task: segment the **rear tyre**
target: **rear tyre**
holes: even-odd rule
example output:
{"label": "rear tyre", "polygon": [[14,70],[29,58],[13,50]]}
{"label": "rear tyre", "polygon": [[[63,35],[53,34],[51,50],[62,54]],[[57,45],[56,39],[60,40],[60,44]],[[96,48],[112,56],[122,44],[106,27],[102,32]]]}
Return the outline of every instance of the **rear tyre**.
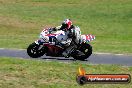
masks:
{"label": "rear tyre", "polygon": [[40,49],[40,45],[35,44],[37,43],[33,43],[29,45],[27,49],[27,53],[30,57],[35,58],[37,58],[43,56],[45,54],[45,50],[43,46],[40,50],[39,47]]}
{"label": "rear tyre", "polygon": [[85,54],[85,55],[78,56],[80,55],[74,55],[73,58],[77,60],[84,60],[88,58],[90,55],[91,57],[92,51],[92,46],[89,44],[83,43],[79,49],[79,50]]}

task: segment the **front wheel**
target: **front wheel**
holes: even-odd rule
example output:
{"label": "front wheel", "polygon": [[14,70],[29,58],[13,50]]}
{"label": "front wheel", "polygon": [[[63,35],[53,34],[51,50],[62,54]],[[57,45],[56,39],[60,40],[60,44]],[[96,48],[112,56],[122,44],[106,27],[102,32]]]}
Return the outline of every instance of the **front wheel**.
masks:
{"label": "front wheel", "polygon": [[85,54],[83,55],[77,55],[73,56],[74,59],[79,60],[84,60],[88,58],[90,55],[91,57],[92,51],[92,46],[90,44],[84,43],[83,43],[79,49],[79,51],[83,52]]}
{"label": "front wheel", "polygon": [[37,58],[43,56],[45,53],[44,47],[41,47],[40,49],[40,45],[35,44],[37,43],[33,43],[29,45],[27,49],[27,53],[30,57],[35,58]]}

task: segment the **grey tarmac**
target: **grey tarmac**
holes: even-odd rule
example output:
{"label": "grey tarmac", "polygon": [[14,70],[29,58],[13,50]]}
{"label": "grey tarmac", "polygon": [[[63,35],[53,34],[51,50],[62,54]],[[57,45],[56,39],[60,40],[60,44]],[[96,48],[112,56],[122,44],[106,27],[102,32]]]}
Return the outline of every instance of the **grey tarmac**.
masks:
{"label": "grey tarmac", "polygon": [[[96,53],[92,54],[89,58],[88,57],[86,61],[81,61],[82,63],[89,64],[116,64],[124,66],[132,66],[132,56],[130,55],[123,55],[117,54],[119,55],[113,54],[107,54],[103,53],[101,54]],[[64,62],[69,62],[76,61],[72,58],[56,57],[45,56],[45,55],[39,58],[31,58],[27,55],[26,50],[22,49],[0,49],[0,57],[13,57],[27,59],[32,59],[47,60],[52,60]]]}

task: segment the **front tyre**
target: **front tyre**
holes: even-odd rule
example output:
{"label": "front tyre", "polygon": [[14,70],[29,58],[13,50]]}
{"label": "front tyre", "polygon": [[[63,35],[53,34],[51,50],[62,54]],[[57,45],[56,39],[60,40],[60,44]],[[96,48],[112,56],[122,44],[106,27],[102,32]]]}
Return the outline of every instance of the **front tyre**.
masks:
{"label": "front tyre", "polygon": [[73,56],[74,59],[79,60],[84,60],[88,58],[90,55],[91,57],[92,51],[92,46],[90,44],[84,43],[83,43],[79,49],[79,51],[83,52],[85,54],[80,56],[81,55],[77,55]]}
{"label": "front tyre", "polygon": [[27,49],[27,53],[30,57],[35,58],[37,58],[43,56],[45,53],[44,47],[40,48],[40,45],[35,44],[37,43],[33,43],[29,45]]}

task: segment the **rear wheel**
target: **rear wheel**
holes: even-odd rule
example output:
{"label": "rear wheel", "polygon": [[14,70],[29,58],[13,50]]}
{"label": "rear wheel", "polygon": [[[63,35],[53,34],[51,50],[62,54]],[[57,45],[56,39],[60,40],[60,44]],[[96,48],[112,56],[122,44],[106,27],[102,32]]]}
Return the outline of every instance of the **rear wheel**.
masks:
{"label": "rear wheel", "polygon": [[74,55],[73,58],[77,60],[84,60],[88,58],[90,55],[91,57],[92,51],[92,46],[89,44],[83,43],[79,49],[79,51],[83,52],[85,54],[83,55]]}
{"label": "rear wheel", "polygon": [[27,49],[27,53],[30,57],[35,58],[37,58],[43,56],[45,54],[45,50],[44,47],[41,47],[40,49],[40,45],[35,44],[37,43],[32,43],[32,45],[31,43]]}

